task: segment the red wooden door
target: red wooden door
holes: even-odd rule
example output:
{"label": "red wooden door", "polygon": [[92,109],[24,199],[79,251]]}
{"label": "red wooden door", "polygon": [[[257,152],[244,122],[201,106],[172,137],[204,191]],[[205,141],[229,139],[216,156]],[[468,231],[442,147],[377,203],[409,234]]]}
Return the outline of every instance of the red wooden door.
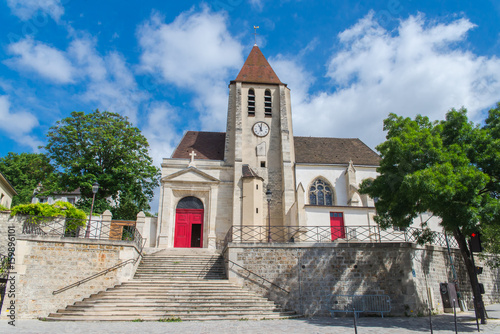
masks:
{"label": "red wooden door", "polygon": [[345,230],[344,226],[343,213],[337,212],[331,212],[330,214],[331,236],[333,241],[339,238],[345,238]]}
{"label": "red wooden door", "polygon": [[177,209],[176,212],[175,233],[174,238],[174,247],[179,248],[202,247],[203,233],[203,221],[204,209]]}

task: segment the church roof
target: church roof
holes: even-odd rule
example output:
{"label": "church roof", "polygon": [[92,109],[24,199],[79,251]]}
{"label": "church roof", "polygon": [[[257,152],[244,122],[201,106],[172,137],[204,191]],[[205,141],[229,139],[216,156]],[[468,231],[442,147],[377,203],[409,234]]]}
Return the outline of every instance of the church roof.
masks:
{"label": "church roof", "polygon": [[185,133],[183,138],[172,155],[172,158],[190,159],[190,153],[194,150],[196,154],[195,159],[216,160],[224,160],[225,138],[225,132],[209,132],[189,131]]}
{"label": "church roof", "polygon": [[294,137],[295,154],[296,162],[299,163],[326,164],[347,164],[351,159],[354,165],[361,165],[378,166],[380,162],[380,158],[378,154],[371,149],[359,139],[355,138],[332,138],[310,137]]}
{"label": "church roof", "polygon": [[242,167],[242,177],[245,178],[258,178],[263,179],[251,168],[250,168],[248,164],[244,164]]}
{"label": "church roof", "polygon": [[250,53],[238,75],[235,81],[238,82],[262,83],[271,84],[282,84],[278,77],[257,45],[254,45]]}
{"label": "church roof", "polygon": [[[354,165],[378,166],[380,161],[380,156],[360,140],[356,138],[332,138],[310,137],[294,137],[295,155],[297,163],[319,164],[348,164],[351,159]],[[195,159],[216,160],[224,160],[225,138],[226,133],[220,132],[209,132],[187,131],[183,138],[174,152],[172,158],[190,159],[190,153],[194,150],[197,155]]]}

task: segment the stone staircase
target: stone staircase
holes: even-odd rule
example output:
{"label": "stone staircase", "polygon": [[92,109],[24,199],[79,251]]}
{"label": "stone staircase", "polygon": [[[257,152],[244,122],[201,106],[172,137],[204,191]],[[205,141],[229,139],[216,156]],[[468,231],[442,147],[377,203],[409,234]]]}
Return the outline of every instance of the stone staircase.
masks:
{"label": "stone staircase", "polygon": [[154,321],[191,320],[211,320],[276,319],[293,317],[296,313],[283,311],[275,303],[239,286],[230,283],[225,277],[223,260],[221,256],[202,250],[174,250],[161,251],[151,255],[144,256],[132,280],[93,295],[49,315],[45,320],[60,321],[132,321],[137,320]]}

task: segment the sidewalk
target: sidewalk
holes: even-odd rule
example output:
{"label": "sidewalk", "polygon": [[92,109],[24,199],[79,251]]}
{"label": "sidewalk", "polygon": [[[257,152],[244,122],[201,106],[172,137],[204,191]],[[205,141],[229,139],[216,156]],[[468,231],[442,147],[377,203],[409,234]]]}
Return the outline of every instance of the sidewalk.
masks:
{"label": "sidewalk", "polygon": [[[281,320],[253,321],[223,321],[164,323],[156,322],[47,322],[35,320],[16,320],[16,327],[9,326],[6,320],[0,320],[0,333],[34,333],[39,334],[66,333],[70,334],[85,333],[114,333],[118,334],[127,333],[144,333],[207,334],[211,333],[222,334],[251,334],[255,333],[290,334],[313,334],[334,333],[347,334],[354,333],[353,318],[341,318],[319,317],[318,318]],[[429,318],[425,317],[412,318],[404,317],[360,317],[357,321],[359,334],[379,333],[383,334],[430,333]],[[480,326],[481,333],[500,334],[500,304],[486,306],[489,318],[487,326]],[[453,314],[442,314],[433,317],[433,329],[436,334],[454,333],[454,319]],[[464,312],[457,315],[457,327],[459,333],[478,333],[473,312]]]}

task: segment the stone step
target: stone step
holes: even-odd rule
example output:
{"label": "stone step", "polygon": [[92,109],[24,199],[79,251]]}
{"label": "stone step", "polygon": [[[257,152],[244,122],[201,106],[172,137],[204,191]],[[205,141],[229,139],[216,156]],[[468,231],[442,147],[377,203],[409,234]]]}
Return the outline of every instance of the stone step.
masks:
{"label": "stone step", "polygon": [[[114,310],[100,311],[88,311],[76,312],[63,310],[54,314],[73,316],[77,315],[86,316],[121,316],[119,315],[128,316],[132,315],[137,316],[145,315],[148,316],[159,316],[169,314],[174,314],[181,317],[183,316],[218,315],[268,315],[275,313],[279,314],[279,311],[273,312],[274,311],[250,310],[213,310],[215,311],[207,310],[200,310],[186,309],[182,310],[178,309],[167,309],[155,311],[156,310],[148,310],[148,314],[144,314],[143,310],[141,309],[129,311],[123,310],[123,311],[112,309]],[[53,313],[48,316],[53,316]]]}
{"label": "stone step", "polygon": [[193,305],[202,307],[211,306],[235,306],[244,305],[242,306],[257,305],[277,307],[273,302],[265,300],[247,300],[249,299],[241,300],[214,300],[210,299],[200,300],[184,300],[180,301],[174,300],[135,300],[132,302],[129,300],[117,300],[101,300],[81,301],[77,302],[67,307],[80,307],[101,306],[132,307],[138,306],[139,301],[141,307],[171,306],[180,306]]}
{"label": "stone step", "polygon": [[175,319],[179,318],[183,321],[206,321],[229,320],[263,320],[286,319],[296,318],[300,317],[292,312],[282,313],[259,315],[207,315],[201,316],[195,315],[191,316],[187,315],[179,316],[172,315],[152,316],[143,315],[121,316],[71,316],[52,314],[48,317],[40,318],[46,321],[138,321],[136,320],[145,321],[159,321],[167,319]]}
{"label": "stone step", "polygon": [[[128,291],[122,291],[100,292],[99,294],[95,294],[87,298],[98,298],[105,297],[116,298],[116,296],[121,296],[132,297],[130,296],[138,297],[142,296],[146,298],[166,298],[189,297],[198,297],[203,298],[216,296],[221,297],[233,296],[233,298],[237,298],[241,295],[241,298],[246,298],[250,296],[257,296],[249,291],[244,291],[234,290],[230,291],[226,290],[200,291],[193,290],[185,291],[138,291],[130,290]],[[256,297],[263,298],[258,296]]]}
{"label": "stone step", "polygon": [[134,311],[150,314],[153,312],[191,312],[234,311],[282,311],[275,306],[263,305],[238,305],[236,306],[232,305],[230,309],[225,305],[194,306],[192,305],[154,305],[141,307],[137,306],[129,305],[120,306],[104,305],[95,306],[91,305],[86,305],[82,306],[69,306],[63,310],[59,310],[58,313],[90,312],[116,312],[114,313],[123,312],[136,312]]}
{"label": "stone step", "polygon": [[286,312],[273,302],[239,286],[229,283],[225,276],[225,269],[223,261],[219,255],[209,254],[199,250],[194,254],[185,250],[175,251],[165,250],[153,255],[146,255],[140,263],[132,280],[92,295],[49,315],[46,320],[57,321],[61,320],[70,321],[131,321],[139,319],[150,321],[156,321],[170,317],[178,317],[183,320],[213,320],[272,319],[289,318],[295,314]]}

